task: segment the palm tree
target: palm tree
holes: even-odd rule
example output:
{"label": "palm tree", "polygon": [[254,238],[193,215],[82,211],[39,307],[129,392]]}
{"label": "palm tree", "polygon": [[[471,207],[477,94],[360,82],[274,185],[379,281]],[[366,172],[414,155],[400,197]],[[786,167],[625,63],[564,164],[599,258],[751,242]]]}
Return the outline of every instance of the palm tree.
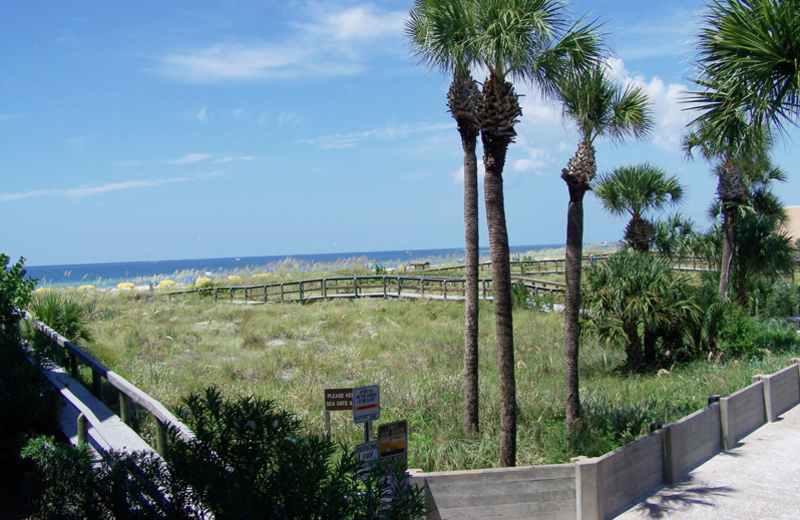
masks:
{"label": "palm tree", "polygon": [[599,177],[594,187],[594,192],[606,210],[615,215],[630,214],[631,218],[626,228],[625,239],[636,251],[647,252],[656,235],[653,225],[642,216],[648,211],[663,208],[667,203],[676,204],[680,202],[683,196],[683,187],[678,181],[677,177],[668,177],[664,170],[646,163],[617,168],[610,173]]}
{"label": "palm tree", "polygon": [[[699,149],[701,155],[707,160],[715,164],[714,172],[718,179],[717,195],[721,205],[723,240],[720,268],[719,297],[727,300],[731,265],[735,241],[734,232],[735,218],[741,207],[748,202],[748,190],[742,176],[742,166],[749,167],[765,161],[772,144],[772,137],[766,128],[746,123],[744,113],[717,112],[717,119],[703,122],[696,122],[693,131],[683,138],[682,148],[690,159],[694,150]],[[713,93],[717,96],[724,96],[724,93]]]}
{"label": "palm tree", "polygon": [[477,114],[477,107],[481,93],[476,81],[471,76],[470,69],[475,57],[472,49],[475,27],[475,2],[467,0],[416,0],[411,9],[405,30],[415,53],[430,66],[438,68],[453,77],[447,97],[447,105],[457,124],[464,152],[463,166],[464,178],[465,276],[465,308],[463,406],[462,420],[464,433],[469,435],[479,430],[478,328],[479,264],[478,205],[478,182],[476,148],[480,125]]}
{"label": "palm tree", "polygon": [[655,360],[655,345],[659,336],[663,336],[677,323],[688,323],[697,319],[701,311],[694,301],[695,294],[688,274],[674,272],[669,260],[660,256],[645,254],[635,251],[623,251],[611,257],[605,262],[595,264],[587,270],[587,295],[592,323],[597,330],[599,338],[608,344],[623,344],[626,352],[626,367],[632,371],[641,371]]}
{"label": "palm tree", "polygon": [[[749,304],[749,288],[759,280],[774,282],[793,270],[794,265],[792,241],[783,228],[787,215],[783,205],[771,190],[772,182],[786,182],[786,173],[780,168],[773,165],[767,153],[746,161],[737,161],[748,194],[747,205],[735,214],[736,218],[732,220],[736,240],[733,246],[730,263],[730,278],[737,291],[737,299],[742,307],[747,308]],[[710,215],[715,218],[725,211],[725,206],[720,200],[710,207]]]}
{"label": "palm tree", "polygon": [[567,184],[570,198],[568,207],[565,268],[566,284],[565,307],[565,371],[566,393],[566,429],[569,434],[580,414],[578,363],[580,330],[579,323],[583,228],[583,199],[596,174],[594,141],[601,136],[620,141],[627,137],[642,138],[648,134],[654,123],[647,96],[637,87],[622,88],[609,80],[603,66],[599,64],[584,71],[570,71],[557,81],[556,97],[561,101],[563,117],[569,120],[578,128],[581,138],[576,152],[562,171],[562,178]]}
{"label": "palm tree", "polygon": [[800,25],[797,20],[800,3],[796,0],[716,0],[709,5],[709,12],[704,17],[705,25],[699,36],[697,65],[699,72],[692,80],[703,89],[694,99],[703,113],[695,122],[699,125],[710,123],[718,125],[733,120],[725,114],[745,113],[747,122],[759,126],[768,123],[782,129],[785,120],[795,120],[800,110]]}
{"label": "palm tree", "polygon": [[492,284],[496,326],[499,384],[501,400],[501,437],[500,466],[514,466],[516,462],[516,392],[514,366],[513,328],[509,249],[505,214],[502,176],[507,150],[516,135],[514,127],[522,114],[517,95],[509,79],[525,79],[538,85],[545,93],[552,92],[556,75],[568,67],[585,68],[599,56],[599,41],[593,27],[568,26],[563,4],[555,0],[477,0],[477,27],[475,43],[477,62],[490,73],[484,84],[478,110],[485,167],[484,193],[492,263]]}

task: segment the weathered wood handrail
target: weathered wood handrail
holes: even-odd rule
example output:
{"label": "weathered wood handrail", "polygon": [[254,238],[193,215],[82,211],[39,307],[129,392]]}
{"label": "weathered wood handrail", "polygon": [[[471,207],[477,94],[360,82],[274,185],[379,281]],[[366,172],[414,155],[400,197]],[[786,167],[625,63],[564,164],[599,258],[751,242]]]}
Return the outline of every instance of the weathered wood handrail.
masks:
{"label": "weathered wood handrail", "polygon": [[150,413],[156,421],[156,451],[163,456],[166,449],[166,427],[171,426],[177,430],[179,436],[187,441],[194,438],[193,432],[181,422],[160,403],[116,373],[114,372],[46,325],[36,320],[34,316],[24,310],[20,312],[32,326],[43,333],[52,341],[65,349],[71,360],[70,367],[73,379],[78,379],[78,373],[77,361],[81,362],[92,370],[93,378],[93,386],[96,396],[102,397],[101,377],[106,379],[110,385],[120,392],[120,417],[127,424],[132,423],[129,411],[130,400]]}
{"label": "weathered wood handrail", "polygon": [[[339,276],[254,285],[210,287],[169,292],[167,296],[194,294],[213,294],[216,302],[221,296],[232,301],[238,298],[252,303],[303,302],[324,299],[375,297],[392,298],[418,298],[448,300],[463,300],[465,278],[453,277],[387,274],[379,275]],[[513,275],[511,279],[520,282],[537,296],[542,291],[552,294],[565,292],[564,283]],[[482,299],[490,299],[492,278],[479,278],[480,288],[479,294]]]}

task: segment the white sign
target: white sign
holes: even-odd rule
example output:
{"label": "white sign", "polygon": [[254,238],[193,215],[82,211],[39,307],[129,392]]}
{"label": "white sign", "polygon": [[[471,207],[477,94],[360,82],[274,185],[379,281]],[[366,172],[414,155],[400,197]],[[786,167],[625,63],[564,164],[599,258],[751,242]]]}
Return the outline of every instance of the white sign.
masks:
{"label": "white sign", "polygon": [[369,386],[364,386],[353,389],[353,401],[354,423],[358,424],[360,423],[376,421],[380,419],[380,410],[379,385],[371,385]]}
{"label": "white sign", "polygon": [[379,441],[373,441],[360,444],[355,447],[355,458],[359,463],[360,471],[369,471],[377,465],[379,461]]}

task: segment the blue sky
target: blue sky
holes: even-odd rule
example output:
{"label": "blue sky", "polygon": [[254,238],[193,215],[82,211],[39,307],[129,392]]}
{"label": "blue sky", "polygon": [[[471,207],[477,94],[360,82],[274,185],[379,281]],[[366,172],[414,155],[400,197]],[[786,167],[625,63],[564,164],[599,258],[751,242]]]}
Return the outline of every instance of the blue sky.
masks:
{"label": "blue sky", "polygon": [[[402,32],[410,1],[333,1],[11,2],[4,0],[0,28],[2,41],[0,93],[0,249],[33,265],[458,247],[463,245],[461,150],[458,134],[444,104],[449,79],[420,65],[410,52]],[[705,210],[716,189],[707,164],[684,161],[677,147],[688,115],[679,100],[691,68],[692,42],[704,4],[699,1],[648,2],[632,1],[574,1],[567,5],[575,17],[588,13],[604,22],[616,55],[609,65],[619,81],[640,84],[652,96],[658,124],[649,140],[625,145],[598,144],[599,171],[644,161],[659,165],[688,185],[688,197],[681,210],[706,227]],[[560,243],[564,241],[568,194],[559,173],[577,146],[577,134],[562,124],[559,107],[542,101],[531,87],[521,84],[523,115],[516,142],[509,150],[505,176],[506,206],[511,245]],[[585,241],[619,240],[625,221],[604,214],[592,196],[587,194]],[[790,181],[776,189],[787,205],[798,205],[797,145],[794,132],[777,146],[775,160],[787,169]],[[481,245],[489,245],[485,223],[481,230]]]}

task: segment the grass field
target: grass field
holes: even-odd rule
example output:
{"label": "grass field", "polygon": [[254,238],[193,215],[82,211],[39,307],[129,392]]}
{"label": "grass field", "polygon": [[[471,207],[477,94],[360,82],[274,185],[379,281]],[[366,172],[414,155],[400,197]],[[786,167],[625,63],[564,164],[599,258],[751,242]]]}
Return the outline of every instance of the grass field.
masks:
{"label": "grass field", "polygon": [[[214,384],[226,394],[263,396],[300,416],[310,432],[323,432],[323,388],[380,384],[383,422],[404,418],[410,422],[409,465],[429,471],[494,467],[499,459],[499,402],[494,344],[494,319],[490,302],[481,304],[480,333],[481,433],[468,439],[461,434],[461,380],[463,337],[463,303],[438,301],[365,299],[296,304],[238,305],[192,296],[170,300],[147,292],[99,295],[91,324],[96,337],[86,350],[170,408],[179,404],[182,396]],[[590,422],[589,435],[568,452],[563,431],[563,328],[561,315],[521,309],[514,313],[517,396],[519,408],[518,465],[564,462],[577,453],[593,456],[622,444],[645,432],[650,421],[675,419],[705,405],[709,395],[730,393],[748,384],[754,373],[770,373],[786,365],[795,353],[765,354],[761,360],[683,364],[651,375],[625,375],[616,370],[623,360],[622,350],[597,345],[592,338],[584,338],[581,360],[581,398]],[[363,429],[354,425],[348,412],[332,412],[333,437],[352,446],[363,440]]]}

